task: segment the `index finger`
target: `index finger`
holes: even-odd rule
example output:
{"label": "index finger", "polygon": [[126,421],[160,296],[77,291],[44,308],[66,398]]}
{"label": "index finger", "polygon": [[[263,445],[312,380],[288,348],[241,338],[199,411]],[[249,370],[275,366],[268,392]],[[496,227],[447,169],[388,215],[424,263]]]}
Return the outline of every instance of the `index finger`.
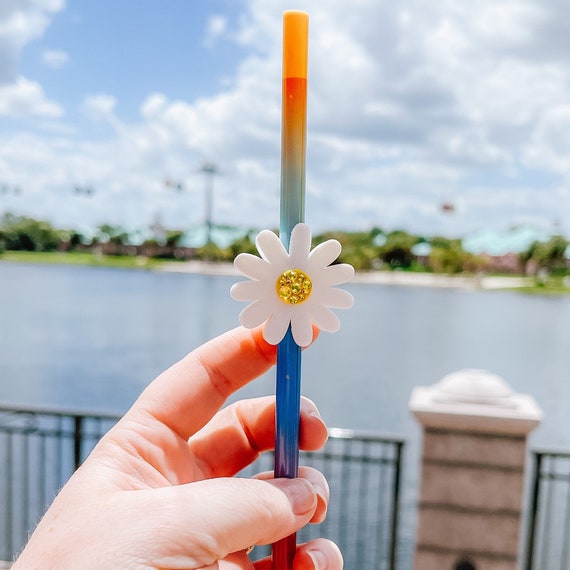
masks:
{"label": "index finger", "polygon": [[238,327],[213,339],[190,353],[163,373],[146,388],[133,407],[131,414],[148,414],[174,431],[186,440],[207,423],[219,409],[231,394],[269,369],[276,362],[276,347],[267,343],[262,336],[261,328],[250,330]]}

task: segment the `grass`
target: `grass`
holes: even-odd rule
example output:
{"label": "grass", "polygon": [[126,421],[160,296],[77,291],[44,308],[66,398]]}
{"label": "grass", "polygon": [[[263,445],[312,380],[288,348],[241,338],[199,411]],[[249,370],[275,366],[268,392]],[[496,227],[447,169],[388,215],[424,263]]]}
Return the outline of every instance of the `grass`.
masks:
{"label": "grass", "polygon": [[549,296],[555,296],[570,295],[570,287],[552,287],[536,286],[534,287],[521,287],[513,290],[522,293],[534,295]]}
{"label": "grass", "polygon": [[152,269],[158,267],[163,261],[139,256],[108,256],[79,252],[70,252],[66,253],[58,252],[38,252],[16,251],[7,251],[0,255],[0,262],[28,263],[33,264],[58,264],[88,266],[142,269]]}
{"label": "grass", "polygon": [[550,277],[544,282],[540,282],[536,279],[533,285],[517,288],[516,291],[523,293],[537,295],[549,296],[570,295],[570,285],[564,283],[569,283],[562,277]]}

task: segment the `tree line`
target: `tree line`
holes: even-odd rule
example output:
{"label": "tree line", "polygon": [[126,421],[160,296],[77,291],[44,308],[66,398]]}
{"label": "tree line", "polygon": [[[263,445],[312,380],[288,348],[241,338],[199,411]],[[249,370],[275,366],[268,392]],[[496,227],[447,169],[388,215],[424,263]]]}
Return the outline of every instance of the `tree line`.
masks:
{"label": "tree line", "polygon": [[[122,228],[106,224],[99,226],[94,236],[86,236],[77,230],[54,228],[49,222],[7,213],[0,217],[0,255],[5,251],[65,252],[86,251],[115,255],[141,255],[171,259],[195,259],[226,262],[231,262],[241,252],[257,253],[254,242],[257,231],[251,230],[224,249],[211,242],[199,248],[182,247],[181,242],[185,232],[178,230],[165,230],[159,239],[148,239],[136,246],[130,243],[130,236]],[[331,238],[337,239],[342,245],[342,251],[339,261],[349,263],[360,271],[379,269],[417,271],[430,271],[438,273],[482,272],[497,271],[492,256],[478,255],[465,251],[461,240],[438,236],[427,237],[411,234],[401,230],[386,232],[379,228],[374,228],[369,231],[355,232],[334,231],[314,236],[314,245]],[[535,242],[525,251],[518,254],[513,272],[524,273],[531,266],[535,272],[542,270],[561,275],[569,275],[567,253],[569,241],[561,235],[554,235],[546,242]]]}

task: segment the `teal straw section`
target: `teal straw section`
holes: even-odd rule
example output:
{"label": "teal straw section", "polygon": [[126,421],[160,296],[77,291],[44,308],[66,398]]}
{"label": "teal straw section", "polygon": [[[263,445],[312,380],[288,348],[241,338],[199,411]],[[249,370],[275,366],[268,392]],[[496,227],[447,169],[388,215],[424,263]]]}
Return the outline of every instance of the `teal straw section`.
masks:
{"label": "teal straw section", "polygon": [[[280,238],[285,247],[289,250],[291,232],[295,225],[304,221],[304,197],[305,191],[304,174],[302,180],[298,180],[298,176],[294,178],[291,174],[287,174],[284,169],[282,176],[282,187],[280,203]],[[299,191],[293,192],[289,192],[283,191],[283,188],[291,187],[291,185],[297,186]]]}

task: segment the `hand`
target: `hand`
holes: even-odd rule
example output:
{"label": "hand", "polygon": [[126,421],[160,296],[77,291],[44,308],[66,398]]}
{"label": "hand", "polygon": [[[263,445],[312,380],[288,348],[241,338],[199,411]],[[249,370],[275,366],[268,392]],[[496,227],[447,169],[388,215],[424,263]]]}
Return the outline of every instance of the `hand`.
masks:
{"label": "hand", "polygon": [[[150,384],[127,414],[103,437],[90,456],[64,487],[38,526],[12,570],[101,570],[200,569],[204,570],[271,569],[269,559],[252,563],[246,553],[251,545],[272,543],[296,531],[306,524],[323,520],[328,502],[328,486],[323,476],[313,468],[301,468],[299,479],[274,479],[268,473],[249,479],[232,477],[265,451],[273,448],[275,400],[271,397],[241,401],[220,410],[228,396],[272,366],[276,359],[276,348],[264,342],[259,329],[251,331],[238,328],[202,346],[166,371]],[[336,545],[323,538],[298,546],[294,564],[295,570],[342,570],[342,557]],[[303,449],[314,450],[323,446],[328,432],[313,403],[304,399],[301,406],[300,444]]]}

